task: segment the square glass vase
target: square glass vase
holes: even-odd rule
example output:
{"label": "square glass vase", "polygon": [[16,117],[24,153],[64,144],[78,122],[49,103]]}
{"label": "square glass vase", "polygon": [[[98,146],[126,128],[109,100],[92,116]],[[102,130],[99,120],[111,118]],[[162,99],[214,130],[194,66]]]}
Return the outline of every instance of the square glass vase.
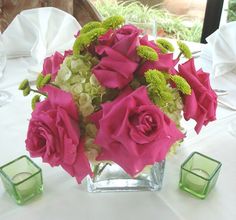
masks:
{"label": "square glass vase", "polygon": [[93,178],[87,176],[87,190],[90,192],[103,192],[126,191],[157,191],[161,189],[163,180],[165,164],[165,160],[162,161],[150,166],[146,166],[143,171],[139,173],[136,177],[132,177],[125,172],[120,166],[115,163],[108,163],[102,162],[97,165],[92,165],[95,174]]}
{"label": "square glass vase", "polygon": [[43,184],[41,168],[36,165],[30,158],[24,155],[0,167],[0,175],[4,186],[9,195],[14,199],[17,204],[24,204],[24,203],[37,195],[41,194],[43,190]]}
{"label": "square glass vase", "polygon": [[156,20],[150,20],[152,21],[143,22],[127,21],[126,24],[129,24],[134,25],[140,29],[142,30],[141,36],[142,34],[142,36],[147,35],[153,37],[153,39],[156,39],[157,35],[157,24]]}
{"label": "square glass vase", "polygon": [[193,152],[185,161],[181,166],[180,179],[179,183],[179,187],[183,190],[189,193],[198,198],[202,199],[206,198],[206,197],[215,185],[217,181],[220,171],[221,166],[222,164],[220,162],[209,157],[197,152]]}

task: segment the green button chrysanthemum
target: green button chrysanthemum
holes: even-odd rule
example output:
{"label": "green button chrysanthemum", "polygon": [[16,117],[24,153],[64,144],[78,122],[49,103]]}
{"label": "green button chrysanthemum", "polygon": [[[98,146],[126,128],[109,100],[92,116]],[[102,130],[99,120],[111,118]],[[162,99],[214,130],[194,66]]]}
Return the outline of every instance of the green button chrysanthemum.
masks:
{"label": "green button chrysanthemum", "polygon": [[27,88],[28,86],[29,88],[29,83],[28,79],[24,79],[26,80],[23,80],[20,84],[18,88],[19,90],[23,90]]}
{"label": "green button chrysanthemum", "polygon": [[102,22],[102,26],[106,29],[107,29],[107,30],[111,28],[111,29],[115,29],[119,27],[120,25],[124,24],[125,20],[122,16],[114,16],[110,17],[106,19]]}
{"label": "green button chrysanthemum", "polygon": [[154,61],[158,60],[158,55],[156,51],[152,48],[148,46],[147,46],[142,45],[138,46],[136,50],[137,50],[137,53],[140,57],[145,59],[146,60]]}
{"label": "green button chrysanthemum", "polygon": [[80,34],[83,34],[89,32],[94,29],[97,28],[98,28],[102,27],[102,23],[97,21],[92,21],[84,25],[82,29],[80,30]]}
{"label": "green button chrysanthemum", "polygon": [[192,58],[192,54],[189,48],[185,43],[181,41],[177,41],[178,46],[181,53],[188,59]]}
{"label": "green button chrysanthemum", "polygon": [[191,88],[187,81],[182,77],[178,75],[174,75],[169,78],[175,83],[175,84],[178,90],[179,90],[183,93],[189,95],[191,94]]}
{"label": "green button chrysanthemum", "polygon": [[87,47],[100,36],[106,32],[106,29],[99,27],[101,28],[96,28],[84,34],[82,34],[76,39],[74,44],[73,47],[73,53],[74,55],[78,55],[81,51]]}
{"label": "green button chrysanthemum", "polygon": [[158,46],[161,50],[162,53],[174,52],[174,48],[172,44],[168,41],[165,39],[157,39],[156,42]]}
{"label": "green button chrysanthemum", "polygon": [[36,103],[39,102],[40,102],[40,95],[36,95],[32,98],[31,105],[31,106],[34,111]]}

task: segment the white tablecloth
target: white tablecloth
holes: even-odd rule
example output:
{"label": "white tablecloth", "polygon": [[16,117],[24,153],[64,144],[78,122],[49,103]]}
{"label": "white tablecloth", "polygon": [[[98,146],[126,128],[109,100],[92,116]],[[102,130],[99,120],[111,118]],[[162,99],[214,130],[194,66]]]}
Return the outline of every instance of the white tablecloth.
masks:
{"label": "white tablecloth", "polygon": [[[236,137],[230,134],[229,126],[233,119],[236,119],[236,111],[232,111],[219,105],[217,112],[218,120],[211,123],[201,131],[200,135],[196,135],[193,129],[194,122],[186,123],[187,132],[187,137],[183,144],[179,150],[177,155],[168,159],[166,165],[163,188],[158,192],[105,193],[100,193],[94,194],[86,192],[85,182],[81,185],[77,185],[76,181],[60,168],[52,168],[48,165],[41,162],[41,159],[33,159],[42,169],[44,181],[44,192],[42,196],[24,206],[19,206],[14,203],[5,191],[2,184],[0,184],[0,220],[16,220],[20,219],[31,220],[55,220],[73,219],[88,220],[112,220],[120,219],[151,220],[155,219],[172,220],[178,219],[189,220],[232,220],[236,219]],[[26,136],[28,120],[30,118],[31,108],[30,103],[31,97],[23,97],[21,92],[17,90],[19,82],[28,75],[27,70],[32,65],[31,58],[21,58],[7,61],[7,67],[5,73],[5,78],[0,81],[0,88],[9,91],[12,95],[12,101],[8,104],[0,108],[0,166],[26,153],[24,141]],[[192,151],[198,151],[216,159],[222,162],[223,166],[217,184],[213,190],[205,200],[199,200],[180,190],[178,186],[180,168],[181,164]],[[230,92],[228,99],[232,100],[236,98],[236,74],[229,74],[217,79],[212,83],[216,86],[222,88],[227,88]]]}

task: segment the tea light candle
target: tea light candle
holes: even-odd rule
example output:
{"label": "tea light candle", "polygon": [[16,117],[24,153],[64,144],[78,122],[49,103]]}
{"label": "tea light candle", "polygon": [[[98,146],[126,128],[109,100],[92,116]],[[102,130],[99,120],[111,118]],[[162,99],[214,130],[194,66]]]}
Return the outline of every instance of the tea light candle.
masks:
{"label": "tea light candle", "polygon": [[[35,186],[35,182],[36,183],[34,178],[30,178],[32,179],[29,179],[25,181],[17,186],[17,189],[21,195],[22,196],[28,195],[28,194],[32,193],[33,190]],[[18,173],[14,176],[12,178],[13,183],[17,184],[18,183],[30,177],[31,175],[32,177],[32,173],[28,172],[20,172],[22,173]]]}
{"label": "tea light candle", "polygon": [[[209,177],[209,174],[205,171],[201,169],[192,169],[191,172],[198,175],[194,175],[190,173],[189,172],[186,176],[186,178],[185,180],[189,187],[195,190],[196,191],[203,191],[207,183],[206,180],[202,179],[201,177],[205,178],[206,179],[210,178]],[[200,177],[198,176],[202,176]]]}

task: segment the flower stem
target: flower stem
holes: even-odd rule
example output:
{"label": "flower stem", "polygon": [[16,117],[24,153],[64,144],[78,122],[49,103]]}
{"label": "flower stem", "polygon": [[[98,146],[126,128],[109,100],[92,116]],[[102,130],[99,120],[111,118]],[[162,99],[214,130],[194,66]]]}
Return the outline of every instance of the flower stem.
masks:
{"label": "flower stem", "polygon": [[30,89],[30,91],[40,94],[46,97],[47,97],[47,94],[34,89]]}
{"label": "flower stem", "polygon": [[180,58],[183,53],[184,52],[180,52],[177,58],[178,60]]}
{"label": "flower stem", "polygon": [[98,171],[98,175],[101,175],[102,171],[109,165],[112,165],[110,163],[106,163],[106,164],[102,166],[102,168]]}
{"label": "flower stem", "polygon": [[59,86],[54,83],[50,82],[49,84],[57,88],[61,88]]}
{"label": "flower stem", "polygon": [[109,163],[105,163],[100,169],[100,165],[104,164],[102,163],[98,163],[100,164],[95,165],[93,172],[94,174],[94,178],[95,178],[100,175],[101,175],[102,171],[109,165],[112,165]]}

